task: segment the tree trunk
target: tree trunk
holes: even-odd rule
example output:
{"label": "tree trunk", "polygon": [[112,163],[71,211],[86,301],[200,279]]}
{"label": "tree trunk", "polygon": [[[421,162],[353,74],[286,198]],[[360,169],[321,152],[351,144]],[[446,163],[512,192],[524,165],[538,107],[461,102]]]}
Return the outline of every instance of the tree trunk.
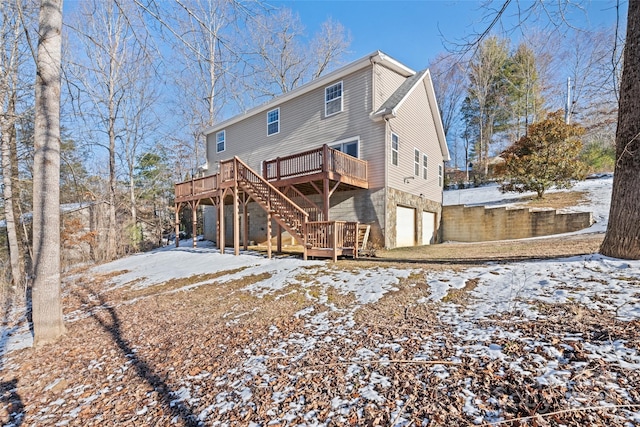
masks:
{"label": "tree trunk", "polygon": [[629,1],[626,43],[624,51],[624,65],[620,88],[620,95],[617,132],[616,137],[616,161],[609,220],[605,238],[601,247],[601,254],[608,256],[627,259],[640,259],[640,189],[640,1]]}
{"label": "tree trunk", "polygon": [[116,218],[116,175],[115,152],[116,135],[115,128],[116,113],[115,98],[115,84],[113,74],[116,67],[115,63],[116,59],[112,54],[109,59],[110,63],[109,71],[110,73],[108,92],[108,125],[109,147],[109,223],[107,233],[107,260],[114,260],[117,252],[116,247],[116,233],[117,229]]}
{"label": "tree trunk", "polygon": [[136,203],[135,186],[133,165],[131,162],[129,165],[129,188],[130,206],[132,230],[131,228],[132,233],[131,238],[132,236],[131,242],[136,252],[140,249],[140,242],[138,238],[137,225],[137,210]]}
{"label": "tree trunk", "polygon": [[60,195],[59,190],[60,168],[60,116],[61,60],[62,0],[42,0],[40,5],[39,22],[39,38],[36,65],[35,112],[33,182],[33,240],[34,246],[32,302],[32,313],[34,332],[34,345],[39,346],[55,340],[65,332],[62,314],[60,268]]}
{"label": "tree trunk", "polygon": [[1,139],[1,160],[3,175],[3,190],[5,217],[12,281],[14,287],[22,283],[23,275],[23,271],[22,254],[18,237],[19,222],[19,216],[16,216],[16,207],[13,205],[16,200],[13,193],[13,183],[15,179],[13,175],[14,168],[12,164],[13,155],[12,150],[15,151],[16,143],[15,118],[15,92],[8,94],[7,115],[7,120],[3,120],[0,131]]}

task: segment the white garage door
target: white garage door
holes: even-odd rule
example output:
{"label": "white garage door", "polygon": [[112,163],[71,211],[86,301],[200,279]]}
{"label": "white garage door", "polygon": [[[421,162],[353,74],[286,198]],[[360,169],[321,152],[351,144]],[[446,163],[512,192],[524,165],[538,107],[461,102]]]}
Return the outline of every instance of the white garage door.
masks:
{"label": "white garage door", "polygon": [[396,246],[398,247],[415,246],[415,224],[416,222],[415,209],[399,206],[397,206],[396,223]]}
{"label": "white garage door", "polygon": [[422,244],[427,245],[432,243],[435,231],[435,213],[423,211],[422,214]]}

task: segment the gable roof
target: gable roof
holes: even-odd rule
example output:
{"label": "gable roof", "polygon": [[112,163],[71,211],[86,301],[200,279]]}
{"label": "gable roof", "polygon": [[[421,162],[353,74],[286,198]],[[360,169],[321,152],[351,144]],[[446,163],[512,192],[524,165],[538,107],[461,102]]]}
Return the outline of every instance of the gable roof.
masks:
{"label": "gable roof", "polygon": [[340,79],[352,73],[376,63],[380,64],[396,72],[404,77],[410,77],[416,75],[415,71],[389,56],[378,50],[369,54],[326,75],[322,76],[291,91],[276,97],[262,104],[207,128],[202,131],[206,135],[219,131],[228,126],[255,115],[271,109],[289,100],[321,87],[325,86],[332,82]]}
{"label": "gable roof", "polygon": [[426,69],[406,79],[402,84],[381,106],[374,114],[375,117],[379,115],[384,116],[390,114],[394,115],[397,109],[413,90],[422,80],[427,71]]}
{"label": "gable roof", "polygon": [[381,120],[385,118],[392,118],[397,116],[397,112],[403,103],[420,84],[424,84],[432,114],[441,151],[445,161],[450,161],[450,156],[449,151],[437,101],[429,69],[425,69],[406,79],[401,85],[381,106],[371,117],[375,120]]}

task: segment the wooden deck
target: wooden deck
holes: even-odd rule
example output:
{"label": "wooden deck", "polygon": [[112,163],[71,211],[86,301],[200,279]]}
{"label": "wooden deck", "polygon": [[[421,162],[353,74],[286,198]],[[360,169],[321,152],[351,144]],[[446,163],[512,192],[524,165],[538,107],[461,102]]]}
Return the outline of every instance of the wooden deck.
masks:
{"label": "wooden deck", "polygon": [[[236,255],[239,250],[239,205],[245,206],[250,201],[254,201],[267,212],[268,252],[271,256],[271,218],[292,235],[304,248],[304,258],[311,256],[336,258],[342,255],[358,257],[358,222],[329,221],[330,197],[340,185],[345,189],[368,188],[367,162],[350,156],[325,145],[320,148],[263,162],[263,176],[259,175],[237,158],[220,162],[220,173],[175,184],[176,222],[176,234],[179,223],[179,211],[187,204],[193,212],[194,234],[196,226],[196,209],[200,204],[218,206],[220,219],[226,202],[230,200],[234,207],[234,244]],[[224,224],[219,218],[217,226],[218,245],[224,248]],[[321,195],[322,202],[320,207],[304,195],[313,193]],[[304,203],[302,208],[292,201],[291,197],[302,199]],[[247,247],[245,231],[244,247]]]}
{"label": "wooden deck", "polygon": [[277,186],[295,185],[325,179],[335,182],[339,182],[365,189],[368,188],[368,173],[367,162],[336,150],[325,145],[319,148],[288,156],[281,157],[263,162],[263,170],[264,176],[268,181],[277,183]]}
{"label": "wooden deck", "polygon": [[[270,160],[263,162],[263,177],[279,189],[289,186],[297,186],[302,187],[306,184],[313,186],[313,183],[328,180],[333,188],[338,184],[344,184],[350,188],[368,189],[368,171],[367,162],[353,157],[325,145],[320,148]],[[202,177],[175,184],[175,191],[176,203],[205,199],[215,196],[217,191],[222,188],[227,188],[233,185],[232,169],[222,169],[222,180],[219,174]]]}

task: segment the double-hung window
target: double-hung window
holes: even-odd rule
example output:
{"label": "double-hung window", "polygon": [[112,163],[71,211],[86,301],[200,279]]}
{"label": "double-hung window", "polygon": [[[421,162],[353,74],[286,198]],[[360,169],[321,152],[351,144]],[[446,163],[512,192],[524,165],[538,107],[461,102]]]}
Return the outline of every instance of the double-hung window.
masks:
{"label": "double-hung window", "polygon": [[418,149],[414,149],[414,175],[416,176],[420,176],[421,163],[421,159],[420,152]]}
{"label": "double-hung window", "polygon": [[335,84],[325,88],[325,116],[329,116],[343,111],[343,85],[342,81]]}
{"label": "double-hung window", "polygon": [[425,181],[427,178],[427,170],[428,158],[426,154],[423,154],[422,159],[422,177]]}
{"label": "double-hung window", "polygon": [[442,187],[443,185],[443,166],[441,165],[439,165],[438,170],[439,182],[439,186]]}
{"label": "double-hung window", "polygon": [[217,153],[225,151],[226,147],[225,138],[226,140],[225,130],[223,130],[216,133],[216,151]]}
{"label": "double-hung window", "polygon": [[399,149],[399,136],[393,133],[391,135],[391,160],[392,164],[396,166],[398,165]]}
{"label": "double-hung window", "polygon": [[272,110],[267,113],[267,135],[271,135],[279,133],[279,122],[280,108],[275,108],[277,109]]}

